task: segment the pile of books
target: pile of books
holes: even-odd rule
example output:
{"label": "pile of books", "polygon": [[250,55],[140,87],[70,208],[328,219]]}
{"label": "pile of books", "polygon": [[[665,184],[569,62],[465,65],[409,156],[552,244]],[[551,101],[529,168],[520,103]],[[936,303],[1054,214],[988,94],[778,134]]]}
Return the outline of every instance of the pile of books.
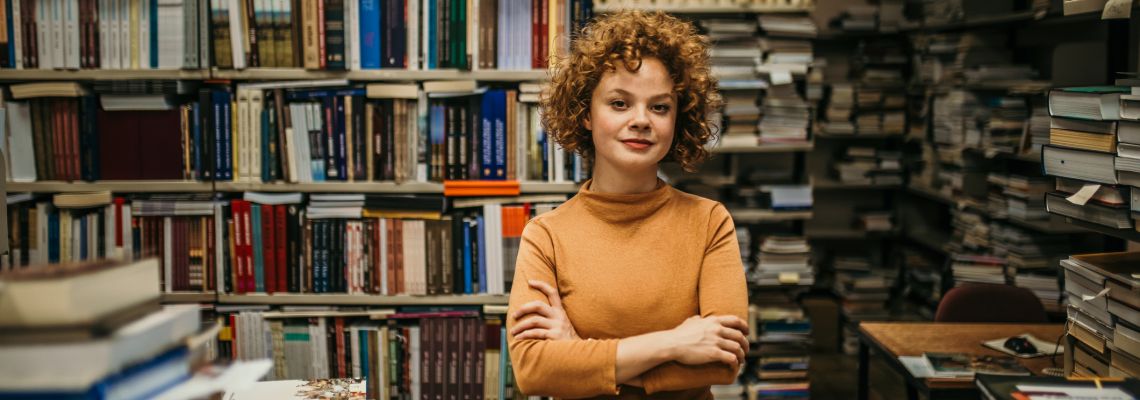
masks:
{"label": "pile of books", "polygon": [[752,302],[765,306],[749,305],[750,326],[754,326],[753,351],[758,358],[754,362],[754,375],[747,375],[742,379],[749,384],[749,392],[758,394],[760,398],[807,398],[810,385],[807,371],[809,367],[812,324],[803,311],[789,296],[778,293],[764,293]]}
{"label": "pile of books", "polygon": [[852,84],[848,83],[834,83],[829,86],[831,88],[824,114],[824,120],[821,132],[834,135],[852,135],[856,133],[855,125],[850,121],[853,114],[855,92]]}
{"label": "pile of books", "polygon": [[[1135,226],[1130,207],[1127,185],[1134,186],[1140,185],[1140,152],[1133,151],[1140,147],[1140,123],[1133,119],[1125,119],[1122,105],[1131,103],[1123,100],[1134,88],[1117,86],[1113,87],[1070,88],[1056,89],[1049,94],[1049,106],[1051,117],[1050,144],[1043,148],[1043,169],[1046,175],[1069,179],[1057,182],[1056,191],[1046,197],[1046,207],[1049,212],[1116,229],[1131,229]],[[1081,196],[1070,196],[1079,192]]]}
{"label": "pile of books", "polygon": [[983,134],[981,140],[981,147],[987,151],[995,151],[1014,154],[1020,153],[1026,122],[1030,117],[1030,110],[1024,98],[1011,96],[984,97],[987,107],[988,118],[983,119]]}
{"label": "pile of books", "polygon": [[1053,180],[1042,177],[994,172],[987,175],[987,182],[991,184],[987,206],[990,215],[994,217],[1007,217],[1020,220],[1031,220],[1048,219],[1048,214],[1045,209],[1045,194],[1053,189],[1054,185]]}
{"label": "pile of books", "polygon": [[926,319],[932,319],[942,295],[943,286],[942,261],[933,256],[917,250],[903,247],[901,254],[903,265],[907,265],[902,291],[904,297],[910,300],[916,306],[914,311]]}
{"label": "pile of books", "polygon": [[841,160],[834,161],[833,165],[836,176],[840,182],[848,184],[901,185],[903,182],[902,153],[898,151],[859,146],[851,146],[846,148]]}
{"label": "pile of books", "polygon": [[37,266],[0,273],[0,309],[7,310],[0,315],[0,389],[0,397],[25,398],[110,398],[137,399],[154,397],[189,379],[194,368],[212,361],[217,349],[210,348],[212,330],[200,335],[201,319],[198,305],[159,305],[159,264],[154,258],[133,262],[101,261]]}
{"label": "pile of books", "polygon": [[1070,304],[1068,311],[1068,335],[1076,340],[1071,354],[1066,354],[1066,361],[1071,359],[1073,367],[1072,373],[1077,376],[1140,377],[1140,316],[1140,298],[1137,294],[1140,253],[1130,252],[1073,255],[1061,262],[1065,278],[1065,288]]}
{"label": "pile of books", "polygon": [[898,271],[876,265],[867,257],[838,256],[832,261],[835,272],[835,293],[841,300],[841,307],[846,323],[844,327],[844,351],[852,355],[858,348],[858,324],[863,321],[882,320],[889,318],[890,314],[887,305]]}
{"label": "pile of books", "polygon": [[757,267],[752,273],[750,279],[753,284],[763,286],[800,285],[807,286],[814,284],[814,271],[811,261],[811,248],[804,237],[797,236],[767,236],[761,244]]}
{"label": "pile of books", "polygon": [[756,77],[756,67],[761,61],[762,51],[755,36],[758,24],[755,20],[704,19],[697,21],[705,30],[712,41],[711,61],[713,73],[718,77],[719,86],[725,105],[721,113],[725,120],[724,132],[720,140],[722,146],[755,146],[757,142],[757,130],[760,114],[758,100],[763,89],[767,88],[768,83]]}
{"label": "pile of books", "polygon": [[1006,284],[1006,269],[1007,261],[1003,258],[990,255],[960,254],[951,254],[951,268],[955,286],[960,286],[971,283],[981,283]]}

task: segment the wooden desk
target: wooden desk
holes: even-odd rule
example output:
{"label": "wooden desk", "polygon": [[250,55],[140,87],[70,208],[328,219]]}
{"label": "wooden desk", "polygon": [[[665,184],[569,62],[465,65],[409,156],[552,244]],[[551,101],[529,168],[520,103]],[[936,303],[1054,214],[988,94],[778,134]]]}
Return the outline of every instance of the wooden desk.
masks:
{"label": "wooden desk", "polygon": [[[966,397],[977,398],[977,391],[972,380],[922,379],[912,377],[899,360],[898,356],[920,356],[925,352],[942,352],[984,355],[1002,355],[1005,354],[982,346],[983,341],[1029,333],[1042,340],[1054,342],[1064,333],[1064,324],[970,324],[948,323],[864,323],[860,324],[859,371],[858,399],[868,400],[868,378],[869,352],[871,347],[884,355],[888,363],[907,380],[908,397],[915,399],[920,390],[929,399],[940,397]],[[1041,369],[1054,366],[1049,356],[1020,360],[1022,365],[1035,374],[1041,374]],[[1063,366],[1062,356],[1058,355],[1056,367]]]}

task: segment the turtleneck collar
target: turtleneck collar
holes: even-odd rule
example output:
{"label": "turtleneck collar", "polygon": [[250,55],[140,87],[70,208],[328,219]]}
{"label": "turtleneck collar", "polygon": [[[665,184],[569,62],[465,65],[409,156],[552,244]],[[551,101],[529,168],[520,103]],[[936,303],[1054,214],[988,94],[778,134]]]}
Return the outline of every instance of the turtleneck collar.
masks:
{"label": "turtleneck collar", "polygon": [[590,188],[593,180],[589,180],[582,185],[576,197],[580,199],[583,205],[590,213],[607,222],[614,223],[623,223],[645,219],[667,204],[672,197],[674,189],[659,178],[656,189],[649,192],[633,194],[620,194],[593,192]]}

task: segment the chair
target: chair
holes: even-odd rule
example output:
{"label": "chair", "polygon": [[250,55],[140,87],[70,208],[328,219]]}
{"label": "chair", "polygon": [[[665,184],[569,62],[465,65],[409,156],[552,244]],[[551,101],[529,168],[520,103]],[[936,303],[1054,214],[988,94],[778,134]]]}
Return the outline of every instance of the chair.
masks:
{"label": "chair", "polygon": [[939,304],[934,318],[935,322],[980,323],[1047,323],[1048,319],[1043,306],[1038,298],[1028,289],[1002,284],[970,284],[953,288],[946,293]]}

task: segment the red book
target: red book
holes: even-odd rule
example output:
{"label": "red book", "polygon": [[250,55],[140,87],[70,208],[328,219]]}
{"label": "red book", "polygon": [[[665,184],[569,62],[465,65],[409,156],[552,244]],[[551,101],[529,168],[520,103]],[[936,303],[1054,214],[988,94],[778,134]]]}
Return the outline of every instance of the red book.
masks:
{"label": "red book", "polygon": [[283,292],[288,292],[288,287],[287,278],[288,276],[287,241],[286,231],[288,222],[286,217],[287,209],[287,205],[275,205],[273,208],[275,216],[275,249],[276,255],[275,260],[275,264],[277,272],[277,290]]}
{"label": "red book", "polygon": [[335,320],[335,334],[337,366],[337,376],[342,377],[347,377],[346,370],[346,366],[344,362],[345,358],[344,327],[344,321],[342,317],[337,317]]}
{"label": "red book", "polygon": [[237,293],[246,293],[250,291],[248,286],[247,269],[245,253],[246,212],[243,206],[245,202],[241,200],[233,200],[231,203],[231,210],[234,223],[233,241],[234,245],[234,263],[233,268],[235,277],[234,288]]}
{"label": "red book", "polygon": [[243,247],[242,255],[245,268],[246,288],[248,292],[256,292],[256,279],[252,244],[253,246],[252,237],[253,233],[251,204],[243,200],[242,205],[242,223],[243,231],[242,235]]}
{"label": "red book", "polygon": [[386,242],[387,250],[385,255],[387,262],[387,269],[385,272],[388,276],[388,281],[387,290],[389,295],[394,295],[398,294],[398,287],[396,286],[395,251],[395,225],[397,221],[396,219],[388,219],[386,225]]}
{"label": "red book", "polygon": [[272,205],[262,205],[260,208],[260,218],[261,226],[254,229],[260,229],[263,259],[264,283],[266,293],[274,293],[278,290],[277,286],[276,247],[275,233],[277,229]]}
{"label": "red book", "polygon": [[546,69],[549,52],[549,16],[552,11],[549,2],[545,0],[539,0],[539,9],[535,10],[541,10],[538,32],[539,43],[538,50],[536,57],[537,62],[536,69]]}
{"label": "red book", "polygon": [[70,164],[70,180],[81,180],[81,167],[79,141],[79,104],[78,100],[68,100],[66,104],[68,112],[67,116],[68,130],[69,155],[68,159]]}
{"label": "red book", "polygon": [[531,56],[531,67],[536,70],[539,66],[539,53],[541,49],[540,43],[541,39],[539,32],[542,23],[539,20],[541,16],[541,3],[543,3],[547,0],[531,0]]}
{"label": "red book", "polygon": [[397,219],[393,219],[395,226],[393,234],[395,240],[394,247],[390,249],[393,252],[395,261],[393,267],[395,270],[395,276],[396,294],[402,294],[406,293],[407,289],[404,284],[404,269],[403,264],[404,260],[403,245],[403,231],[402,220]]}
{"label": "red book", "polygon": [[68,180],[65,160],[66,154],[62,131],[63,123],[63,114],[62,101],[58,100],[50,100],[45,104],[48,104],[52,113],[50,119],[50,131],[52,138],[54,169],[53,180]]}

